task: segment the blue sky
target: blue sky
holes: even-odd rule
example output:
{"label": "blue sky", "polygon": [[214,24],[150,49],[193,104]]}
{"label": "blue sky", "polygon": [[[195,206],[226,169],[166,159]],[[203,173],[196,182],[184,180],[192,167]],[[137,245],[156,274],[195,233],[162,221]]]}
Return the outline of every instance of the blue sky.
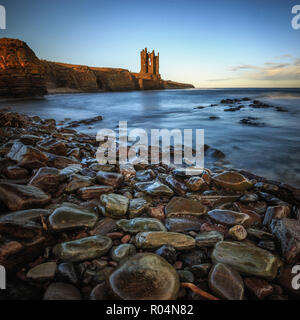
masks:
{"label": "blue sky", "polygon": [[140,70],[139,51],[146,47],[160,52],[160,71],[163,78],[192,83],[198,87],[300,87],[300,30],[294,30],[291,25],[292,15],[291,10],[294,5],[300,4],[300,0],[187,0],[105,0],[0,0],[0,4],[5,6],[7,13],[7,30],[0,30],[1,37],[18,38],[27,42],[41,59],[94,66],[115,67],[125,68],[135,72]]}

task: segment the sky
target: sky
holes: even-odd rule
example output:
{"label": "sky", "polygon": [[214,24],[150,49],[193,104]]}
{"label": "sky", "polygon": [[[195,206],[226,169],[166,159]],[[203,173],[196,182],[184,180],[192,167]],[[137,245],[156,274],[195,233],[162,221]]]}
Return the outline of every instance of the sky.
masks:
{"label": "sky", "polygon": [[300,4],[299,0],[150,0],[28,0],[0,0],[0,5],[6,6],[7,30],[0,30],[0,37],[18,38],[25,41],[35,52],[39,58],[53,61],[102,67],[120,67],[135,72],[140,72],[140,51],[144,48],[160,52],[160,72],[163,79],[191,83],[200,88],[249,87],[300,87],[300,30],[293,29],[291,22],[295,15],[292,11],[293,6]]}

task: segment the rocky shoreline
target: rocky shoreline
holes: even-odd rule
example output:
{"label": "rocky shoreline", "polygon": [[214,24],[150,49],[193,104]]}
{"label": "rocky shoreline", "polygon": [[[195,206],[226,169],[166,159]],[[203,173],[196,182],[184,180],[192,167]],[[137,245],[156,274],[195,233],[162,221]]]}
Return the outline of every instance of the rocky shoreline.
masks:
{"label": "rocky shoreline", "polygon": [[[163,165],[101,165],[96,162],[95,155],[98,145],[94,137],[77,132],[71,128],[57,126],[55,120],[22,115],[5,110],[0,110],[0,264],[6,268],[8,281],[6,291],[0,290],[0,299],[19,300],[33,299],[58,300],[101,300],[122,299],[211,300],[226,299],[230,300],[257,299],[278,300],[299,299],[300,291],[292,289],[292,269],[300,260],[300,190],[287,185],[275,182],[239,170],[205,169],[200,176],[187,176],[185,170]],[[217,151],[206,146],[207,153],[218,155]]]}

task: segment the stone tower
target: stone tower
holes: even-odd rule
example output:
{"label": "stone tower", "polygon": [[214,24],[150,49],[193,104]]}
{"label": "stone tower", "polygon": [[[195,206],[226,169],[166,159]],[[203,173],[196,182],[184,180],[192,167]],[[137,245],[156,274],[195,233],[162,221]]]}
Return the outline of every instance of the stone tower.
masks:
{"label": "stone tower", "polygon": [[154,50],[151,53],[147,51],[147,47],[145,49],[141,51],[141,69],[140,73],[145,76],[148,76],[149,78],[160,79],[159,68],[159,52],[157,56],[156,57]]}

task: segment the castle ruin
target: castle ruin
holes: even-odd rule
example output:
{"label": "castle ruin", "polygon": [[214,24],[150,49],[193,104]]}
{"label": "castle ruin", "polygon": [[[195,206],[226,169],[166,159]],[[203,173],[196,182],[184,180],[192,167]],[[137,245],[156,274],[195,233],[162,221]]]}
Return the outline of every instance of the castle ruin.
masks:
{"label": "castle ruin", "polygon": [[140,74],[150,79],[159,79],[161,78],[159,72],[159,52],[156,57],[154,50],[152,52],[148,52],[147,48],[145,48],[145,49],[141,51],[141,69]]}

